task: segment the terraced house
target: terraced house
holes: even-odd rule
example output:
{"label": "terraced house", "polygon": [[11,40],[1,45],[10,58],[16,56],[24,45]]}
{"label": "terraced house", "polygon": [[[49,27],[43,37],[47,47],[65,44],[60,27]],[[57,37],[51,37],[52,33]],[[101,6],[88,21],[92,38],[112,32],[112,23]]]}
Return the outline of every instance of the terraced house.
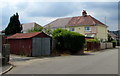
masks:
{"label": "terraced house", "polygon": [[97,38],[98,39],[102,41],[107,41],[108,37],[107,26],[108,28],[108,26],[96,19],[90,15],[87,15],[87,12],[83,10],[82,15],[82,16],[71,17],[63,18],[56,19],[56,20],[44,26],[45,28],[55,30],[53,29],[60,28],[61,28],[76,32],[77,32],[86,36],[87,37]]}

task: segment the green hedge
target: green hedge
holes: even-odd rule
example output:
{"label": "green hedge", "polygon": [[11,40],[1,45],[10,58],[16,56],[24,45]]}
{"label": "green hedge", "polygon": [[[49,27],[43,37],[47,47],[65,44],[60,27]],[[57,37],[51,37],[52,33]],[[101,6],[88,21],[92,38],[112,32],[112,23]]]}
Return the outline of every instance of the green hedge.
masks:
{"label": "green hedge", "polygon": [[116,47],[117,41],[112,41],[113,47],[114,49]]}
{"label": "green hedge", "polygon": [[99,43],[100,41],[96,39],[88,39],[85,41],[90,42],[94,42]]}
{"label": "green hedge", "polygon": [[68,31],[64,29],[57,29],[53,31],[53,39],[54,37],[57,41],[56,49],[60,51],[61,52],[68,51],[72,53],[76,53],[81,50],[83,49],[85,41],[85,36],[75,32]]}

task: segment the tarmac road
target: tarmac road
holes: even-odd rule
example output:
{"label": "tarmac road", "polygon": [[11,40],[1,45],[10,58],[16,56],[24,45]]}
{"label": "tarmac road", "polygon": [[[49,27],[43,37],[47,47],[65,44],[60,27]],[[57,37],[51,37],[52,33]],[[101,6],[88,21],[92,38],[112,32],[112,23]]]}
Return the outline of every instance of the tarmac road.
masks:
{"label": "tarmac road", "polygon": [[10,71],[6,74],[118,74],[118,49],[109,49],[99,52],[92,53],[89,55],[78,55],[66,56],[56,57],[40,59],[35,59],[27,61],[19,62],[15,64],[17,66],[15,67]]}

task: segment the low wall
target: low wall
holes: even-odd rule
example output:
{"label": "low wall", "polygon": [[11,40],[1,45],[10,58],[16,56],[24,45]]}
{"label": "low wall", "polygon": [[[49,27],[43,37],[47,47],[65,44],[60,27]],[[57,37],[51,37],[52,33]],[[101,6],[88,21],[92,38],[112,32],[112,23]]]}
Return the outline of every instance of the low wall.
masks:
{"label": "low wall", "polygon": [[109,48],[107,49],[112,48],[113,48],[113,43],[108,42],[107,44],[106,42],[106,48]]}
{"label": "low wall", "polygon": [[107,43],[100,43],[100,49],[106,49],[113,48],[113,43],[109,42],[105,42]]}
{"label": "low wall", "polygon": [[106,43],[100,43],[100,49],[106,49]]}
{"label": "low wall", "polygon": [[2,51],[2,65],[4,65],[8,63],[9,62],[10,50],[10,45],[8,44],[3,44]]}
{"label": "low wall", "polygon": [[92,42],[87,42],[87,51],[96,51],[100,50],[100,43]]}
{"label": "low wall", "polygon": [[87,42],[87,51],[99,51],[100,50],[113,48],[113,43],[110,42],[102,43],[89,42]]}

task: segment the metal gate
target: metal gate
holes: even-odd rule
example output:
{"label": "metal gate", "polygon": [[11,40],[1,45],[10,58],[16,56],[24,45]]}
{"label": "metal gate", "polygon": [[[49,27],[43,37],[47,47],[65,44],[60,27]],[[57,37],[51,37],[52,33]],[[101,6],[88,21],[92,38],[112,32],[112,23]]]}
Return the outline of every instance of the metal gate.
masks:
{"label": "metal gate", "polygon": [[32,56],[39,56],[50,55],[50,38],[33,38],[32,49]]}

